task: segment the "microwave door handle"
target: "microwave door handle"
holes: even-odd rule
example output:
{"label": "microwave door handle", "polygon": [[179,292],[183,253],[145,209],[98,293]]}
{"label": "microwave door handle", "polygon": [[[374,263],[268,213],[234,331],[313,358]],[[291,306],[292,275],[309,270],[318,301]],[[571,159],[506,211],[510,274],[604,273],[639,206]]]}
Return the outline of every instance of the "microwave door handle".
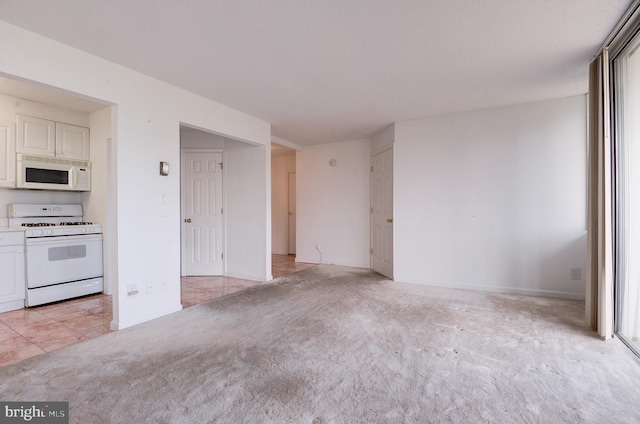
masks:
{"label": "microwave door handle", "polygon": [[76,169],[75,167],[71,167],[69,172],[70,172],[69,184],[70,188],[72,188],[76,187],[77,183],[77,174]]}

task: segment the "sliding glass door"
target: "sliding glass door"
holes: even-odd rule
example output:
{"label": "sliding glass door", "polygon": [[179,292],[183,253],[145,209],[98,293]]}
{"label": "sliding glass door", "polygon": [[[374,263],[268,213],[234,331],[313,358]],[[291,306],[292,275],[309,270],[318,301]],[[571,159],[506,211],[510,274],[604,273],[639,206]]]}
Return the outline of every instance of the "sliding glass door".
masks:
{"label": "sliding glass door", "polygon": [[616,195],[615,208],[615,254],[616,258],[615,275],[615,330],[619,337],[640,355],[640,36],[636,36],[612,60],[613,91],[614,105],[613,109],[614,149],[615,191]]}

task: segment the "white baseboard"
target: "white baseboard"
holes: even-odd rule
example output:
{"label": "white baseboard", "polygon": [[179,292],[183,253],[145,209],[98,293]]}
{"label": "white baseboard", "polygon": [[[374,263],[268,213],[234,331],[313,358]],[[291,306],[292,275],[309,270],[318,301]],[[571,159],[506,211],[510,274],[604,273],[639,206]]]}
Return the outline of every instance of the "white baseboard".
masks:
{"label": "white baseboard", "polygon": [[3,312],[11,311],[25,308],[25,303],[24,299],[20,299],[22,300],[17,300],[6,302],[1,303],[0,306],[0,313]]}
{"label": "white baseboard", "polygon": [[296,256],[295,261],[296,263],[300,262],[301,263],[307,263],[318,264],[321,263],[316,260],[318,259],[305,258],[298,256]]}
{"label": "white baseboard", "polygon": [[533,289],[510,287],[491,286],[464,284],[441,284],[430,282],[418,281],[398,278],[394,278],[396,282],[403,282],[437,287],[487,292],[507,294],[513,294],[540,297],[556,298],[572,300],[585,300],[585,294],[551,290]]}
{"label": "white baseboard", "polygon": [[120,330],[139,324],[179,311],[183,309],[181,303],[173,306],[159,310],[156,310],[146,314],[136,316],[132,319],[125,321],[120,321],[112,320],[110,324],[111,330]]}
{"label": "white baseboard", "polygon": [[228,277],[242,279],[246,280],[263,282],[267,281],[264,276],[259,276],[244,274],[230,273],[226,273],[225,276]]}

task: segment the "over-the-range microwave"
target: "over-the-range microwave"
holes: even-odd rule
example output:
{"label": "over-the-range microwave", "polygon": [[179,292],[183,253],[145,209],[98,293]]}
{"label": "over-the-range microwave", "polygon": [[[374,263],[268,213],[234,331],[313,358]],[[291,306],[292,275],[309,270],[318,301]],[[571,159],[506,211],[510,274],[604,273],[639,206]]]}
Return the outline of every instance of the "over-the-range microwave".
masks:
{"label": "over-the-range microwave", "polygon": [[91,162],[87,161],[49,157],[45,157],[23,154],[17,154],[16,187],[26,189],[60,190],[73,191],[90,191],[91,187]]}

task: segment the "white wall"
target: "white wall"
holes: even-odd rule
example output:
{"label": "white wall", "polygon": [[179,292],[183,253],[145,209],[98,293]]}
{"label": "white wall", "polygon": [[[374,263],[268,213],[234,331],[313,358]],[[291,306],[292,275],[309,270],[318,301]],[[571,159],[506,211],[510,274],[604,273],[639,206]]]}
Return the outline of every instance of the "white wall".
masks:
{"label": "white wall", "polygon": [[[311,146],[297,153],[296,167],[297,177],[297,262],[323,263],[367,268],[371,265],[369,252],[370,244],[370,166],[371,144],[369,139],[357,140]],[[336,167],[329,166],[330,159],[337,159]],[[316,246],[321,250],[321,255]]]}
{"label": "white wall", "polygon": [[181,148],[195,148],[224,149],[226,139],[222,136],[215,134],[209,133],[199,130],[181,126],[180,129],[180,144]]}
{"label": "white wall", "polygon": [[387,127],[375,135],[371,138],[372,152],[372,157],[380,153],[393,147],[393,143],[395,139],[395,123]]}
{"label": "white wall", "polygon": [[112,135],[112,114],[111,107],[106,107],[90,114],[90,157],[92,168],[92,186],[90,192],[83,193],[83,198],[85,206],[85,218],[90,221],[104,224],[108,218],[107,207],[108,187],[110,183],[108,176],[108,172],[109,140]]}
{"label": "white wall", "polygon": [[[586,255],[586,103],[584,95],[552,101],[396,123],[395,128],[395,208],[394,225],[395,245],[394,266],[396,280],[452,287],[574,298],[583,298]],[[573,281],[570,277],[571,268],[582,268],[582,281]]]}
{"label": "white wall", "polygon": [[[115,105],[113,112],[112,154],[114,159],[109,174],[111,184],[109,204],[117,211],[109,216],[113,223],[109,228],[111,239],[115,241],[114,256],[109,264],[114,282],[114,328],[124,328],[180,309],[180,174],[178,165],[180,161],[180,124],[211,131],[236,139],[263,145],[270,144],[270,127],[268,123],[147,76],[0,21],[0,39],[12,41],[3,45],[0,73],[33,81]],[[256,203],[263,202],[252,211],[264,225],[250,225],[256,232],[243,236],[247,244],[265,251],[271,230],[263,222],[271,218],[268,208],[270,197],[268,164],[249,175],[262,181]],[[252,274],[267,274],[267,256],[251,254],[246,257],[248,262],[234,264],[234,268]],[[158,175],[159,161],[167,161],[174,166],[168,178]],[[127,296],[127,288],[131,285],[138,285],[139,295]],[[256,148],[257,155],[262,155],[266,164],[268,155],[264,148]],[[150,282],[156,288],[151,292],[145,289]]]}
{"label": "white wall", "polygon": [[271,174],[272,200],[272,253],[276,254],[287,255],[289,252],[288,224],[289,220],[288,211],[288,201],[289,197],[288,188],[288,181],[289,173],[296,173],[296,158],[295,153],[287,155],[272,156],[271,162],[272,166]]}
{"label": "white wall", "polygon": [[[225,255],[227,276],[260,281],[271,280],[271,251],[270,238],[271,228],[270,215],[270,194],[265,189],[270,183],[270,178],[264,178],[271,172],[269,146],[248,144],[229,139],[225,144],[224,156],[226,244]],[[264,234],[268,230],[269,237],[257,244],[255,234]],[[265,213],[269,208],[269,214]]]}
{"label": "white wall", "polygon": [[82,194],[86,221],[103,224],[103,243],[104,275],[104,293],[112,294],[114,284],[111,279],[111,271],[108,266],[111,259],[112,238],[114,233],[110,227],[108,205],[109,185],[114,183],[109,179],[109,151],[110,147],[109,140],[112,134],[112,107],[106,107],[89,115],[90,125],[90,157],[92,168],[92,184],[91,191]]}

